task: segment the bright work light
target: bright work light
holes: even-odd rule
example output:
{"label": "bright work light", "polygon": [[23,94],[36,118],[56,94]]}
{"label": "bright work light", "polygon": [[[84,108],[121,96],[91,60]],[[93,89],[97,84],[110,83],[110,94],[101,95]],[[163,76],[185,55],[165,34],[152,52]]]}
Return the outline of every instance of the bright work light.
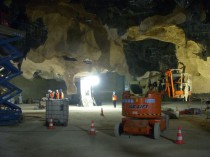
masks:
{"label": "bright work light", "polygon": [[99,81],[99,77],[94,75],[95,76],[88,76],[87,79],[88,83],[92,84],[91,85],[91,86],[95,86],[99,84],[100,80]]}

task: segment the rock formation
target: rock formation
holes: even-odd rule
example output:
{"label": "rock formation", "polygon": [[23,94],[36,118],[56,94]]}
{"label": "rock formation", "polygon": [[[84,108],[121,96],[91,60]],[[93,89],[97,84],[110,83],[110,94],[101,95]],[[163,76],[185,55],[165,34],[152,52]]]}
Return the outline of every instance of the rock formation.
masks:
{"label": "rock formation", "polygon": [[[149,44],[153,40],[157,40],[161,42],[165,42],[166,47],[171,47],[169,43],[174,44],[174,50],[170,48],[171,54],[175,56],[175,62],[182,62],[186,67],[186,72],[193,74],[193,93],[210,93],[209,71],[210,63],[209,57],[205,60],[201,57],[206,48],[203,44],[187,38],[186,33],[180,25],[187,21],[188,16],[187,13],[183,8],[177,7],[174,8],[173,12],[162,15],[152,15],[149,17],[145,18],[139,23],[131,22],[126,32],[119,34],[119,28],[108,25],[97,15],[86,11],[82,3],[71,3],[68,1],[63,0],[57,1],[50,1],[32,0],[27,6],[27,15],[31,21],[35,21],[38,18],[42,18],[45,25],[47,26],[48,30],[47,40],[36,49],[30,49],[25,60],[23,60],[22,66],[23,76],[28,79],[32,78],[34,73],[38,71],[41,77],[47,79],[64,79],[69,93],[75,93],[76,89],[74,85],[74,78],[79,77],[88,73],[99,73],[103,71],[115,71],[120,74],[128,76],[135,74],[135,76],[143,75],[148,70],[154,71],[153,70],[141,64],[140,70],[129,68],[133,58],[130,58],[131,62],[127,61],[129,57],[134,57],[138,56],[138,50],[126,51],[126,43],[131,44],[135,42],[140,42],[148,40]],[[172,65],[165,65],[166,63],[161,61],[154,64],[158,67],[157,71],[163,70],[162,66],[175,69],[178,64],[174,63],[174,67],[169,67]],[[114,6],[111,12],[120,15],[123,13],[119,13],[117,8],[113,11]],[[127,10],[131,15],[136,16],[132,11]],[[135,61],[133,64],[138,65]],[[164,49],[163,45],[160,49]],[[166,56],[164,51],[164,56]]]}
{"label": "rock formation", "polygon": [[193,78],[193,92],[196,93],[208,93],[210,90],[210,83],[208,80],[210,76],[208,72],[210,66],[209,57],[208,57],[207,61],[205,61],[198,56],[198,54],[202,54],[205,48],[204,46],[200,44],[186,38],[185,33],[182,29],[175,25],[181,23],[179,22],[184,22],[185,16],[185,15],[180,13],[176,11],[169,15],[161,17],[159,16],[154,16],[143,21],[140,26],[132,27],[128,29],[127,36],[128,39],[134,41],[144,40],[149,38],[160,40],[165,42],[169,42],[175,44],[176,46],[176,56],[179,62],[182,62],[186,67],[186,72],[192,74]]}
{"label": "rock formation", "polygon": [[[27,13],[32,21],[42,17],[48,29],[48,37],[44,44],[35,49],[31,49],[23,63],[21,68],[23,72],[23,76],[29,79],[33,77],[33,74],[37,71],[41,71],[40,76],[46,79],[64,79],[69,93],[75,93],[76,91],[74,84],[74,76],[79,77],[87,73],[99,73],[107,70],[116,71],[121,74],[128,74],[126,60],[123,52],[122,43],[116,33],[111,29],[102,25],[95,15],[85,12],[85,11],[80,4],[71,5],[61,1],[57,3],[43,3],[35,1],[30,3],[27,7]],[[84,62],[88,60],[90,61],[90,63]]]}

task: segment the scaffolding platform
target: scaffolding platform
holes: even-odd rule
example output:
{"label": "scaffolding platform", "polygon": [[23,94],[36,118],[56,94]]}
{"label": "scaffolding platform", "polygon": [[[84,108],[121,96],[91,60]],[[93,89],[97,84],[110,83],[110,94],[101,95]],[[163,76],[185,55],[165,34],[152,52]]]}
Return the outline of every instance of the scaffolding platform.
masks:
{"label": "scaffolding platform", "polygon": [[21,108],[9,101],[13,98],[18,95],[23,91],[14,85],[9,82],[11,79],[17,76],[21,75],[22,72],[14,65],[13,60],[22,57],[22,53],[15,47],[13,43],[25,37],[25,33],[22,31],[17,30],[6,26],[0,25],[0,125],[11,125],[19,123],[22,119],[22,112]]}

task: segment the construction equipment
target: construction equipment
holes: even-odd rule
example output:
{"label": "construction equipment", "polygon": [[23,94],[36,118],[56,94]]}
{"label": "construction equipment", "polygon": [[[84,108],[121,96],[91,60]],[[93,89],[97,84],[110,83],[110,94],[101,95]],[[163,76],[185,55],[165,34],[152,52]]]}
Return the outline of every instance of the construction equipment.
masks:
{"label": "construction equipment", "polygon": [[[121,122],[115,125],[115,129],[114,132],[116,136],[120,136],[121,134],[138,135],[146,135],[151,136],[155,139],[159,139],[161,131],[167,130],[169,127],[169,116],[161,113],[161,108],[162,94],[166,94],[172,98],[181,98],[191,95],[191,84],[190,79],[191,81],[190,75],[181,72],[179,69],[177,74],[174,73],[175,69],[171,69],[166,71],[165,76],[163,79],[165,81],[157,80],[155,82],[151,82],[151,78],[147,79],[150,81],[145,81],[146,79],[142,79],[142,81],[147,83],[143,83],[140,81],[134,81],[130,82],[130,87],[129,91],[124,91],[122,95],[122,113],[123,117]],[[157,87],[157,86],[164,86],[160,92]],[[158,80],[161,77],[157,77]],[[177,84],[178,88],[176,89]],[[154,81],[154,76],[153,79]]]}
{"label": "construction equipment", "polygon": [[169,96],[167,97],[174,98],[184,98],[186,102],[192,94],[192,76],[190,74],[186,73],[184,73],[182,69],[170,69],[165,72],[165,80],[162,84],[164,87],[165,85],[165,94]]}
{"label": "construction equipment", "polygon": [[21,39],[25,36],[24,32],[13,29],[6,26],[0,25],[0,125],[10,125],[15,124],[21,121],[22,117],[22,112],[21,108],[15,105],[11,100],[16,96],[21,93],[21,90],[9,82],[9,80],[21,74],[21,71],[15,66],[13,61],[18,58],[21,57],[21,54],[12,43]]}

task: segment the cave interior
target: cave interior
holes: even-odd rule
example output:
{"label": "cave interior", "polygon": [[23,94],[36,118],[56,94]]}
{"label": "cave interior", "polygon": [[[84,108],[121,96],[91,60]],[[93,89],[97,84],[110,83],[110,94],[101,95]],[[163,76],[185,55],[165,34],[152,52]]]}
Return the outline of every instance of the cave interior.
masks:
{"label": "cave interior", "polygon": [[[80,61],[74,54],[79,48],[83,38],[84,32],[79,29],[79,22],[94,28],[95,29],[94,34],[98,46],[102,53],[99,60],[104,67],[111,70],[106,74],[100,74],[100,76],[104,78],[104,84],[94,90],[101,95],[99,91],[103,92],[107,90],[112,91],[114,90],[105,87],[112,82],[112,87],[119,79],[122,84],[126,82],[124,76],[112,70],[107,63],[108,62],[110,43],[106,37],[107,33],[98,28],[97,25],[92,26],[93,21],[92,18],[95,18],[102,26],[106,25],[111,28],[117,28],[117,33],[119,37],[126,33],[127,29],[133,26],[139,26],[144,19],[157,15],[162,16],[172,13],[175,8],[178,7],[186,13],[186,20],[182,23],[175,25],[184,30],[187,39],[194,41],[205,46],[205,50],[196,54],[202,61],[207,61],[210,54],[209,48],[210,34],[210,5],[208,0],[203,0],[199,1],[193,0],[148,0],[117,0],[113,1],[109,0],[102,0],[98,1],[90,0],[63,0],[62,2],[71,5],[81,5],[85,11],[94,16],[89,18],[82,18],[78,15],[77,20],[67,32],[67,38],[65,42],[68,43],[66,48],[73,54],[63,54],[62,57],[65,61],[72,63],[76,63]],[[136,77],[144,75],[148,71],[157,71],[162,72],[169,68],[178,68],[179,60],[176,55],[177,51],[177,46],[173,43],[167,42],[152,38],[147,38],[139,41],[133,40],[123,40],[122,45],[128,68],[129,75]],[[49,6],[49,12],[51,11],[50,7],[53,7],[59,3],[59,0],[38,0],[35,2],[32,0],[13,0],[9,1],[0,1],[1,11],[1,22],[5,19],[7,20],[9,26],[15,29],[21,30],[26,32],[26,37],[22,40],[15,43],[15,46],[23,53],[23,57],[13,60],[19,64],[19,68],[21,71],[21,64],[31,50],[35,50],[39,47],[45,44],[48,38],[49,29],[45,23],[42,17],[36,19],[32,21],[28,16],[26,11],[29,4],[37,3],[38,5]],[[22,77],[16,79],[12,82],[23,87],[23,94],[27,99],[32,97],[35,99],[40,98],[47,90],[53,86],[54,89],[61,87],[66,91],[67,87],[63,80],[59,78],[47,80],[41,76],[42,72],[41,69],[34,71],[32,80],[27,80]],[[39,89],[39,94],[31,94],[26,95],[27,91],[26,89],[29,84],[33,88],[38,88],[31,84],[38,84],[45,87]],[[63,51],[62,43],[55,46],[55,51]],[[88,59],[83,61],[87,66],[92,65],[93,61]],[[123,91],[126,85],[119,87],[118,91],[119,93]],[[204,11],[205,13],[205,19],[201,18]],[[5,56],[5,52],[1,50],[1,55]],[[22,83],[29,81],[28,85],[27,85]],[[79,85],[75,82],[76,87],[79,88]],[[109,99],[107,95],[103,96]],[[33,81],[38,83],[32,83]]]}

